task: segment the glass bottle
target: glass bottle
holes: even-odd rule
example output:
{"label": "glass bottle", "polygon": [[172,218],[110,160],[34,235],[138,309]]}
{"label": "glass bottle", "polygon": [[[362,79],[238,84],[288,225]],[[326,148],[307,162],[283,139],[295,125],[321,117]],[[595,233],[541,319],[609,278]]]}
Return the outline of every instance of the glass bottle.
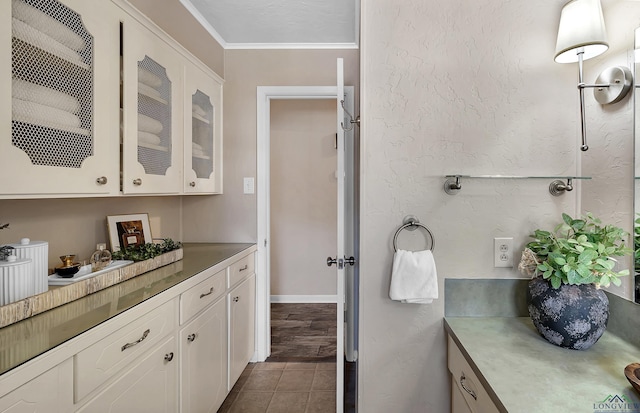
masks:
{"label": "glass bottle", "polygon": [[103,269],[111,263],[112,259],[112,255],[110,251],[106,249],[106,244],[98,244],[97,249],[92,255],[90,259],[91,263],[92,272],[98,271]]}

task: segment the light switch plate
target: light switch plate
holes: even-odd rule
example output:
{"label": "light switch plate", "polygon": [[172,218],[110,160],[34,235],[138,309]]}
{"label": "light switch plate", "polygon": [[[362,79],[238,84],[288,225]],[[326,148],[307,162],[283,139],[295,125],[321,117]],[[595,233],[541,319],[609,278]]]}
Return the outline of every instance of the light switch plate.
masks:
{"label": "light switch plate", "polygon": [[255,193],[255,189],[254,178],[252,177],[244,177],[243,182],[243,190],[244,194],[253,194]]}

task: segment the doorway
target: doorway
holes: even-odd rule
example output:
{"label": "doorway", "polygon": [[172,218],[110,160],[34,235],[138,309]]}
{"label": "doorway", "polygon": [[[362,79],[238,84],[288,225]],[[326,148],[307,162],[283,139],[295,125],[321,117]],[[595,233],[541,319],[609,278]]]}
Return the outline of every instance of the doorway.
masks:
{"label": "doorway", "polygon": [[[256,361],[264,361],[269,356],[271,348],[270,308],[271,304],[271,263],[270,188],[271,184],[270,169],[271,100],[276,99],[294,99],[298,100],[315,99],[331,99],[335,106],[338,87],[305,87],[277,86],[275,87],[258,87],[257,95],[258,140],[257,144],[258,150],[258,239],[257,272],[264,275],[257,281],[257,310]],[[342,402],[344,398],[344,361],[345,353],[344,344],[345,330],[343,312],[345,307],[349,308],[349,304],[344,302],[351,300],[345,294],[345,284],[338,283],[333,296],[336,303],[338,318],[337,335],[336,391],[337,411],[342,412]],[[349,112],[353,114],[353,87],[345,87],[344,103]],[[317,260],[323,261],[322,257],[332,253],[332,251],[316,251],[315,255]],[[352,255],[356,248],[352,245],[349,249]],[[353,329],[353,325],[347,325],[346,330]],[[353,236],[347,236],[347,239],[353,240]],[[329,297],[333,294],[322,294]],[[353,145],[353,137],[349,144]],[[347,337],[355,335],[347,333]],[[350,153],[355,153],[352,148]]]}

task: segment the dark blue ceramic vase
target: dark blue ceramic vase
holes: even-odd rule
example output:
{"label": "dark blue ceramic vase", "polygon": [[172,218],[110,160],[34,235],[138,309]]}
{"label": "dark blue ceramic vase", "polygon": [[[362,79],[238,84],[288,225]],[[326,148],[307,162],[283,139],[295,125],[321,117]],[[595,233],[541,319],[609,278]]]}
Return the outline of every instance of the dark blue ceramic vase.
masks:
{"label": "dark blue ceramic vase", "polygon": [[609,301],[603,290],[596,288],[594,284],[572,285],[562,285],[557,289],[553,289],[549,282],[541,278],[534,278],[529,282],[527,295],[529,315],[538,331],[545,339],[553,344],[570,349],[583,350],[590,348],[603,334],[607,325],[609,314]]}

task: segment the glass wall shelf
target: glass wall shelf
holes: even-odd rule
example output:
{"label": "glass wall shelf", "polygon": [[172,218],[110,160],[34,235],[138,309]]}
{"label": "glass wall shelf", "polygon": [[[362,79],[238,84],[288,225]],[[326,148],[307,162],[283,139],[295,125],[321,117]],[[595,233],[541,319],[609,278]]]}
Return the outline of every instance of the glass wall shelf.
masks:
{"label": "glass wall shelf", "polygon": [[552,195],[557,196],[569,191],[573,190],[572,180],[589,180],[593,178],[586,176],[568,176],[564,175],[550,176],[527,176],[505,175],[470,175],[452,174],[450,175],[445,175],[446,180],[444,186],[444,191],[450,195],[455,195],[462,189],[462,179],[542,179],[553,180],[549,186],[549,191]]}

